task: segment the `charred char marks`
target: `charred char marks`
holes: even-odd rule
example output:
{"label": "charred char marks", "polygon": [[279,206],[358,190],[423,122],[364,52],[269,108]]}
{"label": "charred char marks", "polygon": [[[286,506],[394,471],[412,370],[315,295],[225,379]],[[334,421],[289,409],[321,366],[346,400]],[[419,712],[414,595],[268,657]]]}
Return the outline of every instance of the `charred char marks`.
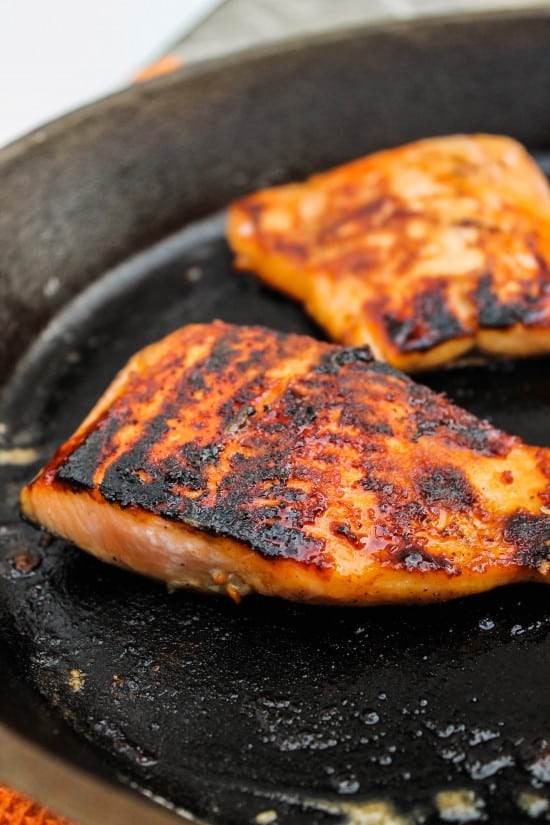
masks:
{"label": "charred char marks", "polygon": [[352,530],[349,524],[342,522],[331,522],[330,529],[333,534],[337,536],[343,536],[353,547],[361,547],[361,540]]}
{"label": "charred char marks", "polygon": [[262,365],[266,368],[269,363],[282,356],[285,338],[281,333],[273,333],[270,341],[266,342],[262,337],[258,330],[251,330],[250,338],[251,348],[243,347],[239,327],[224,330],[222,335],[213,343],[211,351],[199,365],[193,370],[193,375],[202,374],[203,383],[208,387],[210,378],[215,381],[221,375],[233,372],[239,374],[244,375],[255,366]]}
{"label": "charred char marks", "polygon": [[474,293],[474,298],[478,311],[478,315],[479,321],[482,326],[495,328],[504,328],[512,326],[516,323],[521,320],[521,309],[518,304],[510,303],[501,303],[492,289],[492,278],[490,274],[486,274],[480,278],[476,289]]}
{"label": "charred char marks", "polygon": [[505,540],[516,547],[515,562],[528,567],[537,568],[545,561],[550,561],[550,516],[543,514],[539,515],[523,511],[518,511],[508,519],[503,534]]}
{"label": "charred char marks", "polygon": [[228,331],[225,335],[215,342],[209,355],[205,360],[202,366],[203,371],[216,375],[232,364],[235,354],[235,345],[237,341],[237,335],[235,331]]}
{"label": "charred char marks", "polygon": [[230,399],[223,403],[217,411],[223,425],[227,429],[238,429],[245,425],[249,417],[254,414],[255,410],[247,403],[248,397],[244,389],[234,394]]}
{"label": "charred char marks", "polygon": [[[204,479],[202,475],[202,471],[195,468],[191,468],[183,466],[176,456],[169,456],[161,462],[159,470],[166,481],[167,485],[176,485],[184,487],[191,491],[200,491],[204,486]],[[148,472],[153,473],[153,468],[149,465],[145,468]]]}
{"label": "charred char marks", "polygon": [[55,478],[67,486],[77,489],[94,489],[94,475],[99,465],[105,460],[111,438],[116,432],[120,425],[118,418],[104,416],[93,429],[63,462],[56,470]]}
{"label": "charred char marks", "polygon": [[380,504],[380,511],[392,516],[396,530],[396,534],[402,535],[406,541],[428,517],[428,512],[425,507],[421,502],[404,500],[402,501],[396,500],[395,496]]}
{"label": "charred char marks", "polygon": [[[160,509],[163,502],[170,502],[170,512],[174,518],[174,505],[176,498],[173,489],[173,485],[180,485],[192,491],[197,492],[205,489],[204,469],[210,465],[216,464],[224,446],[217,444],[199,445],[193,442],[183,445],[179,452],[179,456],[172,456],[157,464],[152,463],[148,458],[150,446],[160,439],[166,429],[165,418],[158,416],[150,422],[142,439],[135,447],[122,455],[108,468],[100,487],[100,491],[104,498],[123,507],[136,505],[154,512]],[[181,499],[184,513],[186,507]]]}
{"label": "charred char marks", "polygon": [[469,482],[461,470],[453,466],[434,466],[425,468],[419,473],[417,480],[417,486],[420,494],[427,504],[441,504],[451,509],[462,511],[470,509],[476,501],[476,496]]}
{"label": "charred char marks", "polygon": [[[153,511],[163,499],[165,482],[153,468],[154,475],[150,476],[148,469],[148,453],[151,447],[165,435],[167,427],[165,413],[156,416],[148,422],[141,438],[131,449],[124,453],[108,467],[99,488],[102,495],[105,499],[122,507],[135,506],[145,506]],[[143,481],[142,473],[146,474],[150,480]],[[147,499],[147,506],[143,503]]]}
{"label": "charred char marks", "polygon": [[299,428],[305,427],[313,423],[317,417],[317,412],[314,406],[297,399],[287,398],[284,407],[284,414],[290,420],[290,424],[294,427]]}
{"label": "charred char marks", "polygon": [[320,568],[327,565],[323,559],[324,541],[307,535],[298,527],[286,524],[274,518],[274,513],[262,508],[237,508],[231,495],[226,498],[220,497],[214,506],[210,508],[195,507],[194,521],[197,526],[216,535],[228,536],[246,543],[265,557],[291,558],[306,564],[314,564]]}
{"label": "charred char marks", "polygon": [[534,288],[531,294],[525,291],[522,295],[520,300],[505,302],[500,301],[492,288],[493,284],[491,274],[486,274],[479,280],[478,285],[474,293],[474,297],[478,310],[478,316],[480,325],[491,328],[507,328],[519,323],[529,326],[533,324],[542,325],[547,325],[547,310],[544,303],[548,298],[548,287],[547,274],[539,281],[534,284]]}
{"label": "charred char marks", "polygon": [[272,243],[275,250],[280,253],[287,254],[289,257],[301,260],[305,259],[308,252],[308,248],[306,244],[290,240],[281,235],[277,235],[272,238]]}
{"label": "charred char marks", "polygon": [[374,359],[371,350],[367,345],[362,347],[335,349],[323,354],[315,371],[322,374],[335,375],[346,365],[355,364],[372,364]]}
{"label": "charred char marks", "polygon": [[352,405],[342,405],[338,423],[344,427],[354,427],[361,431],[362,433],[377,436],[377,435],[390,437],[394,435],[393,429],[389,423],[382,421],[377,421],[376,416],[372,409],[365,405],[359,403]]}
{"label": "charred char marks", "polygon": [[392,559],[404,567],[407,571],[421,571],[419,572],[441,570],[450,575],[456,575],[458,571],[452,561],[444,556],[435,555],[428,552],[421,548],[411,546],[400,550],[392,555]]}
{"label": "charred char marks", "polygon": [[281,455],[275,452],[268,456],[247,457],[243,453],[237,452],[231,457],[231,466],[234,476],[228,476],[221,480],[221,485],[230,489],[236,485],[236,478],[240,478],[240,484],[248,489],[255,485],[269,482],[270,489],[274,483],[282,490],[288,491],[287,485],[290,474],[290,468],[288,463],[283,461]]}
{"label": "charred char marks", "polygon": [[414,410],[413,416],[415,429],[411,439],[416,442],[423,436],[432,436],[441,433],[445,435],[446,439],[459,446],[483,455],[506,457],[515,439],[494,428],[488,423],[457,407],[451,407],[444,398],[433,393],[426,388],[409,382],[408,389],[408,402]]}
{"label": "charred char marks", "polygon": [[457,443],[474,451],[484,455],[505,456],[508,454],[509,448],[501,434],[497,433],[489,427],[480,426],[479,424],[470,426],[462,422],[455,430]]}
{"label": "charred char marks", "polygon": [[[310,490],[309,477],[303,486],[286,487],[289,475],[293,481],[299,481],[300,472],[295,467],[291,468],[287,454],[279,454],[269,460],[261,454],[255,457],[243,457],[234,474],[227,474],[221,481],[218,488],[215,507],[230,506],[231,509],[242,513],[247,512],[250,519],[254,520],[261,516],[261,520],[277,518],[283,523],[300,528],[312,523],[325,512],[327,505],[326,498],[320,491]],[[266,512],[266,501],[277,508],[272,512]]]}
{"label": "charred char marks", "polygon": [[464,336],[466,331],[449,308],[443,289],[443,284],[434,280],[433,286],[429,289],[416,295],[414,299],[412,313],[404,317],[400,317],[393,313],[384,313],[383,318],[389,337],[402,352],[424,351],[451,339]]}
{"label": "charred char marks", "polygon": [[[382,564],[410,571],[442,570],[451,575],[458,572],[444,545],[431,540],[441,528],[447,536],[464,537],[461,526],[479,505],[474,487],[468,481],[468,461],[477,458],[466,450],[487,456],[504,456],[518,442],[384,364],[373,361],[369,348],[337,348],[327,344],[303,343],[305,358],[300,362],[301,339],[254,328],[230,331],[218,326],[219,336],[207,347],[200,332],[191,340],[199,342],[197,361],[179,369],[166,358],[151,365],[89,430],[67,444],[73,454],[59,453],[57,478],[69,487],[95,488],[94,494],[119,507],[140,510],[181,525],[240,542],[267,559],[290,559],[328,571],[335,560],[330,538],[343,553],[347,543],[362,553],[376,553]],[[506,526],[504,539],[523,562],[534,567],[549,556],[550,519],[518,511]],[[439,528],[438,512],[445,508],[455,514]],[[456,457],[448,457],[454,448],[468,448]],[[544,452],[539,463],[543,472],[548,463]],[[502,540],[501,520],[495,540]],[[94,483],[104,472],[99,491]],[[427,437],[417,448],[413,443]]]}
{"label": "charred char marks", "polygon": [[377,475],[368,473],[361,479],[360,484],[363,489],[369,491],[378,493],[386,498],[394,495],[395,485],[384,478],[379,478]]}
{"label": "charred char marks", "polygon": [[[100,487],[100,491],[105,499],[123,508],[134,506],[140,507],[155,512],[170,499],[172,503],[176,500],[175,496],[167,496],[165,480],[159,472],[148,473],[145,467],[136,466],[131,459],[127,462],[121,460],[112,468],[107,471],[105,478]],[[142,474],[147,475],[146,481]]]}
{"label": "charred char marks", "polygon": [[[308,535],[303,528],[314,521],[327,507],[324,497],[307,489],[287,488],[290,458],[286,445],[281,446],[279,437],[273,445],[269,426],[264,431],[260,422],[252,437],[256,447],[251,456],[237,450],[230,458],[230,470],[216,480],[216,493],[209,492],[209,473],[215,472],[225,445],[220,440],[209,443],[188,442],[167,458],[155,462],[151,457],[151,446],[162,441],[168,430],[167,420],[175,411],[168,405],[146,427],[139,440],[107,469],[99,490],[105,499],[122,507],[134,506],[218,536],[225,536],[245,543],[265,557],[292,558],[306,564],[313,564],[320,569],[329,564],[323,557],[324,541]],[[293,423],[305,424],[315,419],[315,409],[288,392],[288,403],[292,397],[294,406],[291,410]],[[183,487],[194,494],[190,497],[179,487]]]}
{"label": "charred char marks", "polygon": [[256,196],[252,195],[252,196],[242,199],[240,203],[241,208],[256,224],[261,217],[262,213],[266,209],[266,204],[262,203]]}
{"label": "charred char marks", "polygon": [[205,467],[212,464],[216,464],[223,449],[223,445],[219,443],[212,443],[204,445],[197,444],[194,442],[189,442],[182,446],[180,450],[181,455],[187,465],[193,469],[200,470]]}
{"label": "charred char marks", "polygon": [[[326,503],[295,489],[287,489],[281,481],[270,484],[265,494],[270,498],[277,497],[277,505],[262,504],[256,485],[275,476],[274,469],[264,468],[263,472],[244,467],[234,476],[225,476],[220,484],[214,501],[208,499],[206,480],[202,475],[204,451],[197,451],[195,468],[188,464],[179,467],[172,462],[167,472],[165,467],[155,468],[145,462],[143,467],[136,466],[137,457],[134,452],[125,456],[109,469],[100,490],[104,498],[122,507],[136,506],[171,520],[187,524],[204,531],[242,541],[266,557],[293,558],[306,564],[313,563],[320,568],[326,566],[322,558],[324,541],[308,536],[303,530],[304,525],[312,522],[326,507]],[[174,491],[173,485],[181,484],[199,493],[197,498],[191,499]],[[141,470],[149,476],[147,481],[141,479]]]}
{"label": "charred char marks", "polygon": [[356,224],[358,232],[366,232],[374,226],[379,226],[398,213],[399,201],[386,193],[354,208],[348,208],[338,219],[323,227],[318,234],[317,243],[323,243],[328,242],[337,237],[341,228]]}
{"label": "charred char marks", "polygon": [[370,367],[371,372],[375,373],[381,376],[390,376],[395,377],[407,384],[414,386],[410,378],[396,368],[382,361],[374,361],[374,359]]}
{"label": "charred char marks", "polygon": [[198,390],[203,391],[207,389],[203,374],[200,369],[195,369],[190,372],[188,382],[192,392]]}

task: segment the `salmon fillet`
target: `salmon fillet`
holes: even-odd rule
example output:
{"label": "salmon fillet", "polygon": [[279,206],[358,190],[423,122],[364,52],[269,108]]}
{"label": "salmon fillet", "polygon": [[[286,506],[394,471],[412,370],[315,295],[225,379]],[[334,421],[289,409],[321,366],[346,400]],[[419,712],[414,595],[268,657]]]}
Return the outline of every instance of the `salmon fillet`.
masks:
{"label": "salmon fillet", "polygon": [[550,351],[550,188],[543,174],[520,145],[507,137],[483,135],[431,138],[371,155],[312,178],[304,183],[279,186],[243,198],[229,208],[227,235],[238,267],[254,271],[265,282],[299,300],[333,340],[346,345],[370,345],[376,357],[408,372],[431,368],[461,356],[473,348],[491,354],[523,356]]}
{"label": "salmon fillet", "polygon": [[387,365],[373,360],[368,348],[343,348],[301,336],[216,322],[185,327],[134,355],[75,433],[20,495],[24,516],[105,560],[162,580],[174,588],[186,586],[226,593],[237,600],[249,591],[318,603],[360,605],[443,600],[518,581],[550,581],[550,449],[533,448],[480,420]]}

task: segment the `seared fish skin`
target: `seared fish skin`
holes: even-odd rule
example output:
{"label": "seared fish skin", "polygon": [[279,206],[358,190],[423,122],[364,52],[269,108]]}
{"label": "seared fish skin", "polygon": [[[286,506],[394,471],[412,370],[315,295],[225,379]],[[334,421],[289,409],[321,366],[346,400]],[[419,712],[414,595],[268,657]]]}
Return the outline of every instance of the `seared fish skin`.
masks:
{"label": "seared fish skin", "polygon": [[492,354],[523,356],[550,351],[550,188],[543,174],[520,145],[507,137],[483,135],[462,135],[428,139],[377,153],[316,176],[305,182],[267,189],[239,200],[229,210],[227,234],[239,267],[254,271],[262,280],[298,299],[334,340],[347,345],[370,345],[376,357],[408,372],[435,367],[475,349]]}
{"label": "seared fish skin", "polygon": [[21,494],[21,509],[28,518],[105,560],[169,582],[172,587],[188,586],[227,593],[237,600],[249,591],[316,603],[362,605],[443,600],[517,581],[550,581],[550,450],[526,446],[520,439],[504,434],[385,364],[373,360],[368,348],[342,348],[306,337],[216,322],[185,327],[134,355],[80,427]]}

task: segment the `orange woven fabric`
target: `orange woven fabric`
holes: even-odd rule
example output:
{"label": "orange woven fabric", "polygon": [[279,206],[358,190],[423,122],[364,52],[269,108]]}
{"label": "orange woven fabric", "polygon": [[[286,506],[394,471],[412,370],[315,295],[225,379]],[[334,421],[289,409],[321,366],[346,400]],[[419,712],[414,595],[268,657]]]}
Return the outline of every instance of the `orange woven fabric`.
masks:
{"label": "orange woven fabric", "polygon": [[166,54],[158,60],[143,69],[136,74],[133,81],[137,83],[143,82],[152,78],[167,74],[179,68],[183,65],[183,61],[176,55],[170,54]]}
{"label": "orange woven fabric", "polygon": [[0,825],[72,825],[68,821],[57,816],[46,809],[41,807],[29,799],[11,790],[0,784]]}

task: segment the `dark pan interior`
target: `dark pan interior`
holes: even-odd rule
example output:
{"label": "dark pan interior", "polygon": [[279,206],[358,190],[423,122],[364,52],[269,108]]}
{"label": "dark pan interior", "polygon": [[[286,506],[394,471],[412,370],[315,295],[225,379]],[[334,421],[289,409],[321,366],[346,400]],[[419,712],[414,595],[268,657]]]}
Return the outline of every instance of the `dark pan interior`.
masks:
{"label": "dark pan interior", "polygon": [[[491,821],[510,824],[544,817],[550,777],[550,620],[547,588],[517,587],[430,608],[354,610],[314,608],[252,597],[238,607],[227,600],[185,592],[169,595],[163,586],[101,564],[62,541],[50,541],[17,519],[17,490],[75,427],[121,365],[136,349],[185,323],[219,318],[323,336],[296,305],[232,270],[219,210],[231,196],[269,181],[297,176],[372,149],[425,134],[461,130],[504,131],[524,139],[547,169],[550,129],[548,100],[550,17],[515,18],[399,28],[376,35],[358,34],[265,58],[246,68],[231,65],[179,80],[173,78],[118,100],[42,140],[11,152],[1,170],[12,207],[11,218],[0,210],[0,235],[6,243],[0,287],[19,313],[16,325],[4,302],[3,371],[6,378],[0,412],[2,449],[37,450],[15,454],[26,463],[0,466],[4,497],[0,505],[0,673],[7,688],[0,696],[0,719],[98,775],[114,775],[213,822],[234,823],[278,823],[370,822],[377,812],[383,822]],[[550,358],[455,368],[426,376],[425,381],[469,409],[533,443],[550,446]],[[210,216],[152,247],[168,230],[210,212]],[[370,80],[358,115],[356,81],[362,69]],[[155,128],[142,134],[133,119],[146,118],[147,106]],[[176,155],[198,160],[184,167],[179,194]],[[43,169],[34,200],[27,197],[35,168]],[[223,134],[212,130],[216,107],[226,115]],[[126,198],[122,219],[120,190],[105,187],[113,172]],[[36,244],[16,260],[17,245],[25,236]],[[199,90],[212,105],[191,115]],[[188,114],[186,138],[172,109]],[[117,263],[122,264],[81,293],[82,287]],[[24,180],[30,217],[22,217]],[[124,136],[131,163],[122,164]],[[325,82],[324,103],[315,88]],[[17,370],[13,364],[31,343]]]}
{"label": "dark pan interior", "polygon": [[[251,822],[259,811],[275,809],[281,823],[327,821],[355,806],[382,799],[409,813],[417,806],[434,816],[437,794],[450,787],[471,790],[478,805],[504,821],[517,821],[520,793],[541,794],[550,778],[550,617],[546,587],[519,587],[431,608],[365,610],[313,608],[253,597],[238,607],[224,599],[183,592],[169,596],[163,586],[101,564],[62,541],[45,542],[40,533],[24,525],[12,527],[14,545],[3,559],[0,591],[10,638],[29,679],[72,726],[108,754],[108,759],[122,774],[182,807],[219,822]],[[130,266],[91,289],[58,318],[55,329],[42,339],[16,385],[4,420],[13,434],[40,449],[35,465],[7,472],[7,482],[17,488],[84,416],[110,378],[134,351],[185,322],[217,318],[321,335],[295,305],[258,285],[251,277],[233,273],[218,217],[172,241],[172,259],[159,249]],[[458,368],[426,376],[427,382],[473,411],[534,443],[549,444],[550,358],[526,362]],[[16,520],[12,497],[4,520]]]}

